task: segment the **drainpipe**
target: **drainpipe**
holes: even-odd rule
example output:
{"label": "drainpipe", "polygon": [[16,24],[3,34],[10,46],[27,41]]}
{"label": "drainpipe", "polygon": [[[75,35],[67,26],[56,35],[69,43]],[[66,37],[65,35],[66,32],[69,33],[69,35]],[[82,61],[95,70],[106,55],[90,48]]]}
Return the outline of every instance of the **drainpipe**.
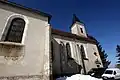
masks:
{"label": "drainpipe", "polygon": [[84,73],[86,76],[86,70],[84,60],[82,53],[81,51],[80,55],[81,54],[82,65],[83,67]]}

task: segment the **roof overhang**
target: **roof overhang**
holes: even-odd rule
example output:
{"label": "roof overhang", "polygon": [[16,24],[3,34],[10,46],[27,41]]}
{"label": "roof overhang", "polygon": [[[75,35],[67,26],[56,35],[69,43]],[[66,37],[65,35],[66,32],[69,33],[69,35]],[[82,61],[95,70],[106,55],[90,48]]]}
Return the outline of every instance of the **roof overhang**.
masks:
{"label": "roof overhang", "polygon": [[90,37],[85,37],[79,36],[75,34],[69,33],[71,32],[66,32],[55,29],[52,28],[51,33],[52,31],[52,34],[66,37],[79,40],[86,41],[91,43],[96,44],[96,41],[92,39],[88,38]]}
{"label": "roof overhang", "polygon": [[49,23],[52,16],[49,14],[43,12],[35,9],[29,8],[25,6],[12,2],[5,0],[7,1],[3,0],[0,0],[0,4],[1,3],[15,7],[19,8],[32,12],[40,15],[46,17],[48,17],[48,21]]}

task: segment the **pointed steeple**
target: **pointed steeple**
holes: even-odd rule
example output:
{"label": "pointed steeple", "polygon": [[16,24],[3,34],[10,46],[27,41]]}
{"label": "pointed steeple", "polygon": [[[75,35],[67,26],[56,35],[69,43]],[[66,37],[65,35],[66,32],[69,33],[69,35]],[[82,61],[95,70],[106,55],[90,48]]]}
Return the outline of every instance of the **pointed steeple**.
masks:
{"label": "pointed steeple", "polygon": [[70,27],[70,30],[74,23],[75,24],[76,22],[80,22],[79,23],[84,25],[85,24],[81,21],[79,19],[76,15],[77,14],[73,14],[72,23]]}
{"label": "pointed steeple", "polygon": [[74,13],[73,15],[73,20],[72,18],[73,22],[72,20],[73,23],[77,22],[81,22],[80,21]]}
{"label": "pointed steeple", "polygon": [[74,14],[73,15],[72,24],[76,23],[77,22],[84,23],[80,21],[78,17]]}

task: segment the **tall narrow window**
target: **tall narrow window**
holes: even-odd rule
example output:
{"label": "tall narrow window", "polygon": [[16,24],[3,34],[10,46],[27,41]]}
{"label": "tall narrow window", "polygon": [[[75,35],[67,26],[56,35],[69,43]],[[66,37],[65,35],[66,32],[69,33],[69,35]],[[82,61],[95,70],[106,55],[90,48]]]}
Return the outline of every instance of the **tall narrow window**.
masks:
{"label": "tall narrow window", "polygon": [[71,57],[71,51],[70,44],[68,42],[66,45],[67,56],[69,60]]}
{"label": "tall narrow window", "polygon": [[64,72],[65,58],[65,53],[64,52],[65,48],[64,50],[65,46],[63,42],[60,42],[60,46],[59,44],[60,50],[60,63],[61,65],[60,66],[61,72]]}
{"label": "tall narrow window", "polygon": [[64,43],[62,41],[60,44],[60,53],[62,53],[63,55],[64,51]]}
{"label": "tall narrow window", "polygon": [[83,29],[81,28],[80,27],[81,33],[83,33]]}
{"label": "tall narrow window", "polygon": [[77,45],[77,51],[78,57],[77,55],[79,61],[80,57],[80,48],[78,44]]}
{"label": "tall narrow window", "polygon": [[25,26],[25,21],[23,19],[19,18],[14,18],[11,23],[10,25],[7,33],[4,41],[14,42],[21,43],[24,30]]}
{"label": "tall narrow window", "polygon": [[85,51],[83,45],[81,45],[81,53],[83,58],[86,58]]}
{"label": "tall narrow window", "polygon": [[60,45],[60,50],[61,60],[64,61],[65,59],[65,46],[63,42],[61,42]]}

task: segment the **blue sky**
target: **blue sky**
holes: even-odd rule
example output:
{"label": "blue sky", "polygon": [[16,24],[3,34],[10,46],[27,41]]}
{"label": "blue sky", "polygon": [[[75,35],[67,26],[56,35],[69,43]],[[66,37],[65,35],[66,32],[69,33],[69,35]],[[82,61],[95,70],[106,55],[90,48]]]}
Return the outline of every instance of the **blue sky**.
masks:
{"label": "blue sky", "polygon": [[114,65],[116,62],[116,57],[115,59],[116,51],[116,45],[119,44],[120,44],[120,0],[9,0],[18,3],[19,3],[28,7],[29,7],[40,10],[41,11],[46,12],[52,15],[51,23],[54,28],[59,29],[65,31],[69,31],[69,28],[72,22],[72,15],[75,14],[79,17],[78,18],[86,24],[86,27],[88,34],[92,35],[100,42],[102,46],[105,50],[108,55],[108,59],[112,61],[111,65]]}

